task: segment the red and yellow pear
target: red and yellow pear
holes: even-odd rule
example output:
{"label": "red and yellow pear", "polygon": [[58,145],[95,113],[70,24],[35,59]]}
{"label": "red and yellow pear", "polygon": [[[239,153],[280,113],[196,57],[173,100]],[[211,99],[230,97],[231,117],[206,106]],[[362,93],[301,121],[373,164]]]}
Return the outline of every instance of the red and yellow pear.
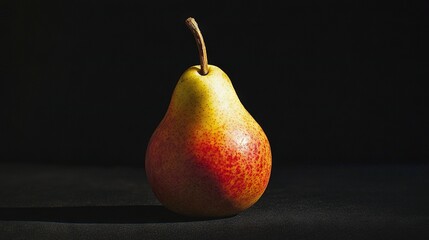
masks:
{"label": "red and yellow pear", "polygon": [[172,211],[186,216],[215,217],[233,216],[249,208],[258,201],[266,189],[270,178],[272,163],[272,158],[269,140],[263,130],[242,104],[227,74],[218,67],[207,63],[207,58],[205,44],[200,30],[194,18],[187,18],[185,22],[193,33],[197,43],[200,59],[200,65],[191,66],[182,74],[174,90],[166,113],[151,137],[146,150],[145,169],[149,183],[155,195],[164,206]]}

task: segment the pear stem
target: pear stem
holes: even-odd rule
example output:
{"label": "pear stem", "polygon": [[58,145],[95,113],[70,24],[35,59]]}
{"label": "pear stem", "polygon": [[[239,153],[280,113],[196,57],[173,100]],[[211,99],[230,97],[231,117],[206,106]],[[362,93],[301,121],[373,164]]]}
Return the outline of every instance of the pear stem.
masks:
{"label": "pear stem", "polygon": [[200,74],[203,75],[207,75],[208,73],[208,60],[206,50],[206,48],[202,34],[195,19],[191,17],[188,17],[185,22],[188,27],[192,32],[196,41],[198,49],[200,62],[201,67]]}

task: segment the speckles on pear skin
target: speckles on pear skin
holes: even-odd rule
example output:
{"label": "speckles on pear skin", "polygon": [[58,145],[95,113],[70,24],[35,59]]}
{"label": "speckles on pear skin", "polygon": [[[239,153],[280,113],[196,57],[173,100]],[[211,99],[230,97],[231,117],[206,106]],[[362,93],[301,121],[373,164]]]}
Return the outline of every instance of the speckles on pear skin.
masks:
{"label": "speckles on pear skin", "polygon": [[240,126],[237,128],[228,129],[224,128],[216,129],[216,131],[201,133],[195,138],[191,148],[194,155],[193,161],[205,172],[210,173],[212,178],[216,180],[223,195],[232,202],[241,208],[245,208],[257,201],[264,191],[267,185],[270,176],[271,164],[271,155],[266,151],[265,146],[266,142],[262,143],[261,141],[265,141],[265,135],[257,132],[249,132]]}

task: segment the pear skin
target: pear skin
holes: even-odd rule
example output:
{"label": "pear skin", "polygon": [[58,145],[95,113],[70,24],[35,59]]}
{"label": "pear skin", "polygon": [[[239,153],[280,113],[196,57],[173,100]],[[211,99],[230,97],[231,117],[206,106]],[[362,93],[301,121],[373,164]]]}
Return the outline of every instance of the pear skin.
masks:
{"label": "pear skin", "polygon": [[146,154],[145,167],[148,179],[155,195],[166,208],[183,215],[217,217],[234,215],[250,207],[261,197],[269,182],[272,164],[272,159],[270,145],[266,135],[260,126],[241,103],[228,76],[219,68],[210,64],[208,75],[200,75],[200,66],[192,66],[183,73],[174,90],[167,112],[150,139]]}
{"label": "pear skin", "polygon": [[203,217],[223,217],[235,215],[249,208],[259,200],[268,186],[271,173],[272,157],[269,140],[261,127],[242,104],[227,74],[218,67],[208,64],[204,40],[196,22],[193,18],[187,18],[186,23],[193,33],[198,46],[201,65],[190,67],[182,74],[175,87],[166,113],[149,140],[145,158],[145,169],[148,181],[155,195],[164,206],[172,211],[186,216]]}

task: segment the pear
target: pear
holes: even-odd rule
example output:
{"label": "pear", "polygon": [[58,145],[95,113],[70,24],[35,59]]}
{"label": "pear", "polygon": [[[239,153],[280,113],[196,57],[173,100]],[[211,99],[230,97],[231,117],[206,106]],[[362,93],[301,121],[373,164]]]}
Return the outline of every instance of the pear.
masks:
{"label": "pear", "polygon": [[199,51],[200,65],[191,66],[181,75],[174,89],[167,111],[162,120],[153,133],[147,146],[145,160],[145,169],[148,181],[156,197],[167,209],[182,215],[198,217],[222,217],[233,216],[249,208],[259,200],[267,188],[271,174],[272,162],[272,155],[269,141],[263,130],[242,104],[227,74],[218,67],[207,63],[207,57],[205,45],[201,32],[194,18],[188,17],[185,22],[194,35]]}

